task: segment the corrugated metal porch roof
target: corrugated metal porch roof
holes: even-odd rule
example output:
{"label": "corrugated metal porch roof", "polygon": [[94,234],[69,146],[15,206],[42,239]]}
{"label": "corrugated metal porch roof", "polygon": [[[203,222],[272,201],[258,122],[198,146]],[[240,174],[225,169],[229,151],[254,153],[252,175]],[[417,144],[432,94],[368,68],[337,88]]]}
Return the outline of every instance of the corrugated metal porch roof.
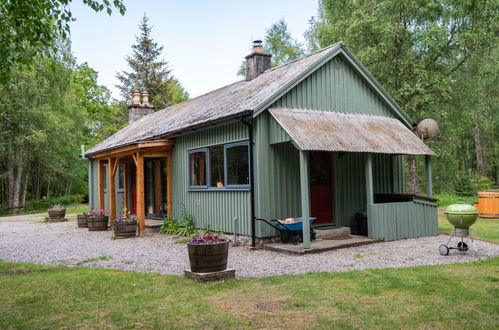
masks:
{"label": "corrugated metal porch roof", "polygon": [[292,139],[297,148],[301,150],[343,152],[364,152],[394,154],[435,155],[435,153],[397,119],[388,117],[356,114],[349,114],[311,110],[280,108],[274,108],[269,110],[271,114]]}

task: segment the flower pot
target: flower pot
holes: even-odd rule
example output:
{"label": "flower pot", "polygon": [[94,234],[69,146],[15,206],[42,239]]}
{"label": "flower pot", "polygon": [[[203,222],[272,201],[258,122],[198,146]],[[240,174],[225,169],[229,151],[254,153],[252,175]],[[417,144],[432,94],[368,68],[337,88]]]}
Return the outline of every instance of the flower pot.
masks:
{"label": "flower pot", "polygon": [[87,219],[88,215],[86,214],[78,214],[77,217],[77,223],[78,227],[88,227]]}
{"label": "flower pot", "polygon": [[87,218],[88,228],[89,231],[103,231],[107,230],[108,226],[108,216],[98,216],[92,215]]}
{"label": "flower pot", "polygon": [[66,213],[66,209],[49,209],[48,212],[49,217],[49,221],[52,222],[60,221],[64,220],[65,215]]}
{"label": "flower pot", "polygon": [[191,271],[199,273],[207,273],[211,272],[222,271],[227,268],[229,241],[213,244],[195,244],[189,243],[187,244]]}
{"label": "flower pot", "polygon": [[136,237],[137,227],[137,223],[135,220],[134,222],[116,223],[113,224],[113,230],[116,238],[125,238]]}

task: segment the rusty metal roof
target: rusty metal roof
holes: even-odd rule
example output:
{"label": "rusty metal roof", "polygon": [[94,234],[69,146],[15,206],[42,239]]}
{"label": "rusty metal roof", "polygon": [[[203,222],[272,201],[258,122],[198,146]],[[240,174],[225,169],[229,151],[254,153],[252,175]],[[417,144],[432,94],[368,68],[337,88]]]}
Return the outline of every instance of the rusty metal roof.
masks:
{"label": "rusty metal roof", "polygon": [[87,151],[86,156],[99,152],[131,144],[137,141],[166,136],[191,128],[246,113],[251,113],[259,106],[272,97],[288,84],[318,62],[342,46],[340,42],[286,64],[268,70],[250,81],[242,80],[186,101],[148,115],[132,123],[96,145]]}
{"label": "rusty metal roof", "polygon": [[436,154],[396,118],[357,114],[350,114],[299,109],[279,108],[273,108],[268,110],[276,120],[292,139],[297,148],[301,150],[347,152],[364,152],[394,154],[433,155]]}

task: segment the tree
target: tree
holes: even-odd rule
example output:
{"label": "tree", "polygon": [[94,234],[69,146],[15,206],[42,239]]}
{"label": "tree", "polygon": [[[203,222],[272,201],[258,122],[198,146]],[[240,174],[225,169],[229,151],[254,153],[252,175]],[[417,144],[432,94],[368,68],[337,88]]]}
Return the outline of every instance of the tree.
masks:
{"label": "tree", "polygon": [[[52,50],[57,50],[56,42],[61,38],[66,39],[70,32],[69,22],[74,21],[69,5],[73,0],[0,0],[0,50],[0,82],[7,82],[10,73],[14,70],[16,65],[24,65],[32,63],[35,54]],[[83,0],[84,3],[97,12],[104,10],[111,14],[114,6],[123,16],[125,9],[122,0],[108,0]]]}
{"label": "tree", "polygon": [[[359,59],[402,107],[416,122],[428,116],[436,118],[445,129],[450,113],[444,110],[452,97],[455,83],[452,76],[462,68],[472,55],[485,48],[489,48],[497,41],[498,7],[497,2],[482,0],[441,0],[403,1],[381,0],[377,1],[363,0],[324,0],[320,3],[322,11],[319,24],[312,24],[313,31],[310,36],[317,39],[322,47],[343,40]],[[409,157],[409,167],[412,192],[417,193],[419,188],[414,157]],[[446,140],[442,147],[460,142],[447,135]],[[441,147],[436,143],[435,148]]]}
{"label": "tree", "polygon": [[[263,47],[267,53],[272,54],[271,62],[273,67],[285,64],[304,55],[305,51],[302,45],[293,38],[284,19],[281,19],[267,28],[266,33],[263,42]],[[246,76],[246,62],[243,61],[237,75]]]}
{"label": "tree", "polygon": [[168,63],[160,57],[163,51],[163,46],[159,46],[151,37],[151,28],[148,24],[149,19],[144,15],[139,26],[140,35],[136,36],[136,44],[132,45],[133,52],[131,56],[127,56],[126,60],[132,71],[130,72],[123,71],[116,76],[122,84],[115,86],[120,89],[122,98],[130,105],[131,102],[133,90],[144,91],[148,91],[150,98],[150,103],[154,105],[156,109],[162,109],[179,102],[186,100],[188,96],[176,79],[172,77],[168,68]]}

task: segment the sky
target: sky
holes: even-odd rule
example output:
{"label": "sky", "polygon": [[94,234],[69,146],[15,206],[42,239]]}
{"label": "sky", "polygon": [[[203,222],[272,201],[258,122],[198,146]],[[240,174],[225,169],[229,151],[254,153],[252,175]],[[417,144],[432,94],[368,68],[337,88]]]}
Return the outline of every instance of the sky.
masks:
{"label": "sky", "polygon": [[79,64],[85,62],[99,73],[98,82],[111,90],[114,98],[119,98],[119,93],[115,85],[119,83],[115,76],[118,71],[131,71],[124,58],[132,53],[131,47],[136,41],[135,37],[139,34],[138,26],[144,13],[149,19],[149,23],[152,28],[151,36],[160,45],[164,46],[162,57],[168,62],[169,68],[192,98],[243,78],[237,75],[239,66],[251,49],[251,41],[264,38],[265,30],[278,20],[284,18],[293,37],[305,45],[303,34],[307,29],[309,19],[317,13],[318,0],[255,0],[251,1],[203,0],[123,0],[127,9],[125,15],[121,16],[117,11],[110,16],[103,12],[95,13],[81,1],[77,0],[71,3],[71,11],[77,21],[71,23],[72,50]]}

